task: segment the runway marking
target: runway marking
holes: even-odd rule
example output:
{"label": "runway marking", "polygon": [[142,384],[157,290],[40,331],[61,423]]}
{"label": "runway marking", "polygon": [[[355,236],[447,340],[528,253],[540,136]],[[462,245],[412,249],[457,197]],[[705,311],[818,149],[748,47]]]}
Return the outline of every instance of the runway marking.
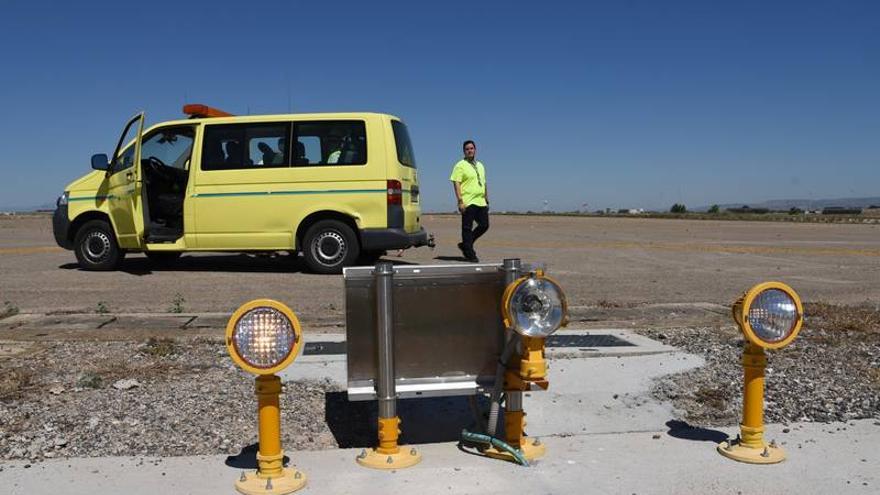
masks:
{"label": "runway marking", "polygon": [[822,256],[847,256],[880,257],[880,249],[860,248],[825,247],[783,246],[756,246],[659,242],[607,241],[553,242],[506,243],[504,242],[490,241],[482,244],[486,246],[511,248],[568,249],[635,249],[677,252],[696,252],[742,254],[766,254],[789,255]]}
{"label": "runway marking", "polygon": [[59,252],[64,250],[60,247],[56,246],[30,246],[27,247],[0,248],[0,254],[29,254],[51,252]]}

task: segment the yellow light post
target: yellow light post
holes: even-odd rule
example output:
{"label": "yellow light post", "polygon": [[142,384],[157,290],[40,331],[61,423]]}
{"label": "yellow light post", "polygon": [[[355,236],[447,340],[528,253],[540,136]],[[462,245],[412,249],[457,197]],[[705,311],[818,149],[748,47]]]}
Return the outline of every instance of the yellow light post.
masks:
{"label": "yellow light post", "polygon": [[741,433],[737,440],[720,443],[716,449],[724,456],[737,461],[756,464],[769,464],[781,462],[786,458],[784,450],[774,443],[767,444],[764,440],[763,406],[764,376],[767,360],[764,349],[780,349],[790,344],[800,331],[803,319],[803,307],[799,296],[786,284],[779,282],[766,282],[754,286],[735,302],[732,308],[734,318],[746,338],[742,361],[744,369],[743,417],[740,427]]}
{"label": "yellow light post", "polygon": [[279,397],[281,390],[281,380],[276,374],[294,361],[302,345],[302,329],[296,316],[285,304],[269,299],[258,299],[244,304],[230,317],[226,330],[226,346],[234,362],[244,370],[257,375],[255,382],[255,390],[258,400],[258,420],[259,450],[257,456],[258,468],[255,473],[243,473],[235,485],[236,491],[248,495],[279,495],[295,492],[306,484],[306,475],[298,470],[283,467],[284,453],[281,446]]}
{"label": "yellow light post", "polygon": [[[502,316],[506,328],[513,331],[520,341],[521,351],[518,357],[510,360],[504,376],[504,387],[507,400],[505,411],[505,441],[511,447],[518,450],[525,459],[530,461],[545,456],[546,446],[538,439],[525,436],[526,414],[522,406],[522,393],[531,389],[532,383],[545,390],[549,386],[546,377],[547,366],[544,353],[546,338],[559,328],[567,324],[567,302],[561,286],[554,280],[544,275],[543,271],[538,270],[507,285],[502,298]],[[514,461],[514,455],[504,450],[493,447],[486,450],[487,456]]]}

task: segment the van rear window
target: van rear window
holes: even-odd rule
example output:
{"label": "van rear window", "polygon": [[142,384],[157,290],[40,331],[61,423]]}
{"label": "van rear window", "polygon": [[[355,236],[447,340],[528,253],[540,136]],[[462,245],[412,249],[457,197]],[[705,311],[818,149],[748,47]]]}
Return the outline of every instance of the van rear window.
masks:
{"label": "van rear window", "polygon": [[414,168],[416,168],[416,163],[413,148],[411,143],[406,125],[401,122],[396,120],[391,120],[396,146],[398,160],[402,165]]}

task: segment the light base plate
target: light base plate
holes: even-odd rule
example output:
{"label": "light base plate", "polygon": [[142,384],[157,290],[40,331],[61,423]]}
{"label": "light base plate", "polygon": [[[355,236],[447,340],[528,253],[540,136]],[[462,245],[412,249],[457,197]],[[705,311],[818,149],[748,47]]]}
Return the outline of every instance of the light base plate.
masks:
{"label": "light base plate", "polygon": [[379,452],[375,449],[363,450],[356,458],[357,463],[365,467],[376,469],[390,470],[410,467],[419,463],[422,459],[422,455],[417,449],[410,447],[401,447],[399,452],[395,454],[384,454]]}
{"label": "light base plate", "polygon": [[780,447],[766,444],[761,448],[747,447],[734,440],[722,442],[717,446],[717,451],[725,457],[741,462],[753,464],[773,464],[783,462],[786,458],[785,450]]}
{"label": "light base plate", "polygon": [[[247,495],[280,495],[292,493],[304,487],[306,483],[306,475],[299,470],[288,468],[284,468],[280,476],[271,478],[265,477],[261,477],[258,472],[249,472],[242,475],[242,478],[236,481],[235,487],[238,492]],[[271,479],[271,485],[268,483]]]}

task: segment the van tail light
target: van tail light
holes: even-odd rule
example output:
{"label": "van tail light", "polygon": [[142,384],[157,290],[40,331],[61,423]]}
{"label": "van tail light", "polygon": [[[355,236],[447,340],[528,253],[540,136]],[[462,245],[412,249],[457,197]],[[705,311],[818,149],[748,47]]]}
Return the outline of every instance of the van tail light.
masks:
{"label": "van tail light", "polygon": [[400,181],[396,180],[387,180],[387,205],[402,205],[402,186]]}

